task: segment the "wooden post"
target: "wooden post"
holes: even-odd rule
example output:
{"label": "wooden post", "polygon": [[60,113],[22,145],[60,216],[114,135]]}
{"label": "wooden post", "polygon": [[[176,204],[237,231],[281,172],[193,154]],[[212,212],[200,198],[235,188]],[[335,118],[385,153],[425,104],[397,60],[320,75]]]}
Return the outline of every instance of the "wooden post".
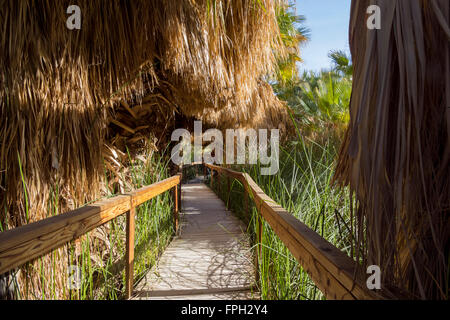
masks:
{"label": "wooden post", "polygon": [[259,255],[261,258],[262,252],[262,242],[263,228],[262,217],[260,213],[259,215]]}
{"label": "wooden post", "polygon": [[227,196],[226,200],[227,199],[226,203],[227,205],[227,209],[231,208],[230,207],[230,203],[231,189],[231,180],[229,176],[227,176]]}
{"label": "wooden post", "polygon": [[[179,188],[178,197],[178,202],[179,208],[181,208],[182,200],[182,190],[183,174],[183,170],[182,168],[180,174],[179,172],[180,178]],[[183,168],[183,167],[184,166],[180,167]]]}
{"label": "wooden post", "polygon": [[258,251],[256,255],[256,280],[258,283],[260,279],[259,266],[259,262],[262,261],[262,235],[263,231],[262,226],[262,218],[261,213],[260,215],[258,211]]}
{"label": "wooden post", "polygon": [[213,180],[214,172],[211,168],[211,178],[210,183],[210,187],[213,191]]}
{"label": "wooden post", "polygon": [[220,173],[221,172],[217,171],[217,181],[218,189],[217,187],[218,191],[218,195],[220,199],[220,191],[221,187],[220,182]]}
{"label": "wooden post", "polygon": [[132,206],[125,216],[127,221],[126,226],[126,288],[125,293],[126,299],[130,299],[131,295],[132,295],[133,285],[134,260],[134,253],[135,231],[135,208],[136,207]]}
{"label": "wooden post", "polygon": [[178,196],[178,210],[179,212],[182,204],[182,188],[181,181],[178,187],[177,185],[178,189],[179,187]]}
{"label": "wooden post", "polygon": [[174,210],[174,231],[176,235],[178,231],[179,219],[179,212],[178,205],[179,201],[178,196],[178,185],[177,185],[173,188],[173,192]]}

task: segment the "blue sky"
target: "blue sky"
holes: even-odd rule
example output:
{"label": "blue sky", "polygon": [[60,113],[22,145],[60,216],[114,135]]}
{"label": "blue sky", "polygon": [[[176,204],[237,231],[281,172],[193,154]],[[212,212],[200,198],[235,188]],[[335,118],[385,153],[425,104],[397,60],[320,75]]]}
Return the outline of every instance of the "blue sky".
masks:
{"label": "blue sky", "polygon": [[323,68],[328,68],[332,65],[327,53],[331,50],[339,49],[349,52],[348,37],[348,30],[351,0],[295,0],[296,10],[297,15],[303,15],[307,18],[305,25],[311,30],[311,40],[303,47],[301,47],[301,56],[305,63],[299,65],[300,70],[312,70],[319,71]]}

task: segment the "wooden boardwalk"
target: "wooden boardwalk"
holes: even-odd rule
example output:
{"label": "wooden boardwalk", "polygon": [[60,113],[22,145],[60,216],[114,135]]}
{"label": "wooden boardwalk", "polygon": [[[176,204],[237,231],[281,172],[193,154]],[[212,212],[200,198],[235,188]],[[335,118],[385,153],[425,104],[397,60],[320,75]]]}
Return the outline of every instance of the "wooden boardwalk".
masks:
{"label": "wooden boardwalk", "polygon": [[254,292],[255,276],[253,257],[245,225],[229,211],[215,193],[202,183],[183,185],[180,230],[179,234],[171,243],[161,257],[159,261],[136,286],[133,295],[132,299],[255,299],[260,297]]}

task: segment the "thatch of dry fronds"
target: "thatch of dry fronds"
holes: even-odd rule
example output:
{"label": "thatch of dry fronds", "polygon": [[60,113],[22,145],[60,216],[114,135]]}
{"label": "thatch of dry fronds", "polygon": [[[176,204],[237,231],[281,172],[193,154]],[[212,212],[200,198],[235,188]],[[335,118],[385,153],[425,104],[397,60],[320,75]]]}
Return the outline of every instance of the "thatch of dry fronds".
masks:
{"label": "thatch of dry fronds", "polygon": [[[154,0],[116,1],[68,0],[54,1],[0,0],[0,19],[2,27],[0,33],[0,221],[12,228],[44,218],[49,214],[48,206],[55,189],[58,189],[56,214],[100,197],[104,158],[108,169],[114,171],[127,159],[126,146],[136,143],[151,149],[164,132],[158,127],[173,123],[174,113],[179,112],[189,117],[198,117],[222,127],[237,123],[241,126],[276,127],[286,118],[283,106],[263,80],[263,76],[274,71],[277,55],[285,54],[276,19],[276,6],[282,4],[282,0],[184,0],[176,1]],[[67,7],[75,4],[82,9],[82,30],[66,29]]]}
{"label": "thatch of dry fronds", "polygon": [[[358,222],[353,228],[357,237],[356,256],[364,261],[364,265],[380,265],[382,272],[382,279],[385,289],[395,294],[401,293],[414,298],[448,299],[450,214],[450,31],[450,4],[448,0],[424,0],[416,1],[392,0],[386,1],[358,0],[351,3],[350,43],[355,71],[350,109],[351,120],[340,154],[336,177],[341,183],[349,185],[357,201],[356,217]],[[381,30],[370,30],[366,28],[366,10],[372,3],[381,7]]]}

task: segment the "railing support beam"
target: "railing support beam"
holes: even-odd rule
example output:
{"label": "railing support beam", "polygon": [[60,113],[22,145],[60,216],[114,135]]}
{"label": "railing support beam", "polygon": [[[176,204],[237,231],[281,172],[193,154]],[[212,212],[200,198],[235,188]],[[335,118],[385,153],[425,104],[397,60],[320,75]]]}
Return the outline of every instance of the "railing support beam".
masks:
{"label": "railing support beam", "polygon": [[175,186],[173,189],[173,193],[174,209],[174,213],[173,211],[174,217],[174,230],[175,234],[177,234],[179,226],[179,205],[178,186]]}
{"label": "railing support beam", "polygon": [[226,206],[228,210],[230,209],[230,205],[231,189],[231,180],[229,176],[227,176],[227,189]]}
{"label": "railing support beam", "polygon": [[126,283],[125,298],[130,299],[132,294],[133,286],[134,261],[134,253],[135,231],[135,207],[131,207],[129,211],[127,212],[126,217]]}

